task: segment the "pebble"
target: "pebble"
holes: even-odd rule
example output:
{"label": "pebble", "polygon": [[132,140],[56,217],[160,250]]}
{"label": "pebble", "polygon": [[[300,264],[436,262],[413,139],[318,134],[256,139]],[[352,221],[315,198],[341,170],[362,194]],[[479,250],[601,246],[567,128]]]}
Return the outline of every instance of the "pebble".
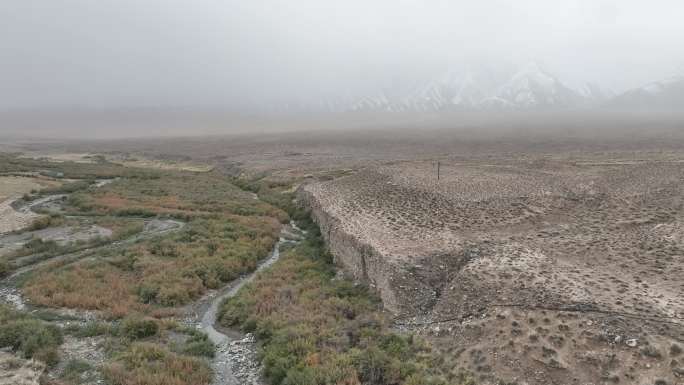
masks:
{"label": "pebble", "polygon": [[[256,347],[256,341],[253,335],[249,333],[242,339],[228,342],[217,347],[217,356],[214,361],[214,365],[215,369],[224,365],[230,365],[230,371],[234,377],[238,380],[241,385],[261,385],[261,366],[257,358]],[[226,382],[224,378],[215,378],[215,384],[221,384]],[[222,371],[215,370],[217,377],[220,377]]]}

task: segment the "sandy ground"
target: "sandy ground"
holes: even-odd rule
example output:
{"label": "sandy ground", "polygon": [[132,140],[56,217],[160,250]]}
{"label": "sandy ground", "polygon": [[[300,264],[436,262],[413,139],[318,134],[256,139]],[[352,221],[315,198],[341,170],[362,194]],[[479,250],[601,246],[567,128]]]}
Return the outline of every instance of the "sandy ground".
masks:
{"label": "sandy ground", "polygon": [[65,245],[73,242],[86,241],[99,237],[104,238],[112,236],[112,230],[94,225],[89,226],[85,225],[83,226],[70,226],[50,227],[45,229],[33,231],[26,231],[19,234],[8,234],[0,235],[0,256],[5,255],[19,249],[25,244],[33,239],[41,239],[44,241],[54,241],[60,245]]}
{"label": "sandy ground", "polygon": [[199,172],[206,172],[212,169],[212,165],[185,160],[173,159],[158,159],[152,158],[139,154],[133,154],[113,152],[109,152],[105,154],[93,153],[69,153],[49,151],[28,151],[23,154],[23,157],[38,159],[44,159],[53,162],[95,163],[100,157],[110,162],[122,165],[126,167],[151,168],[165,170],[179,170]]}
{"label": "sandy ground", "polygon": [[[415,331],[430,339],[454,367],[470,369],[484,385],[498,379],[530,385],[567,384],[680,384],[684,375],[684,357],[677,347],[683,347],[684,250],[683,173],[684,136],[679,123],[660,130],[655,123],[623,122],[613,127],[595,127],[583,121],[579,131],[552,121],[534,128],[508,125],[493,133],[481,127],[425,129],[350,130],[326,131],[318,128],[274,135],[236,135],[223,137],[135,140],[65,144],[66,152],[121,152],[149,154],[151,158],[191,159],[214,165],[225,174],[316,180],[309,186],[328,212],[340,219],[340,227],[350,235],[346,247],[353,248],[355,241],[379,251],[384,265],[396,267],[397,277],[390,285],[405,306],[396,321],[397,329]],[[436,181],[435,162],[441,161],[440,180]]]}
{"label": "sandy ground", "polygon": [[[305,188],[352,241],[336,245],[339,256],[348,256],[355,247],[366,258],[341,260],[341,265],[381,290],[383,298],[397,302],[398,325],[430,335],[458,365],[476,373],[484,383],[495,383],[497,378],[525,380],[530,384],[596,383],[606,376],[631,383],[646,383],[657,378],[675,382],[683,365],[669,349],[684,340],[684,169],[681,158],[638,155],[619,158],[596,157],[577,159],[547,157],[543,159],[507,158],[473,160],[448,158],[440,161],[440,177],[437,181],[435,162],[394,162],[364,169],[333,181],[310,183]],[[366,247],[376,251],[382,261],[373,262]],[[370,269],[374,265],[393,266],[391,275],[383,276],[390,269]],[[615,357],[608,360],[606,350]]]}
{"label": "sandy ground", "polygon": [[23,194],[49,186],[58,184],[58,182],[51,181],[46,179],[38,178],[10,176],[0,176],[0,234],[9,232],[21,229],[31,224],[31,222],[40,216],[30,211],[18,211],[13,208],[12,204],[15,200],[20,199]]}
{"label": "sandy ground", "polygon": [[0,202],[0,234],[6,233],[22,229],[30,225],[36,218],[40,217],[40,215],[30,212],[21,212],[14,209],[11,204],[13,203],[15,199],[10,198]]}
{"label": "sandy ground", "polygon": [[65,153],[43,152],[28,152],[23,155],[23,157],[37,159],[46,159],[53,162],[65,162],[88,163],[94,163],[93,154],[87,153]]}
{"label": "sandy ground", "polygon": [[44,179],[15,176],[0,176],[0,200],[3,200],[13,196],[20,196],[33,190],[36,190],[50,185],[54,185],[57,183]]}
{"label": "sandy ground", "polygon": [[44,369],[44,365],[38,362],[31,360],[24,360],[12,354],[4,352],[0,352],[0,385],[39,385],[39,379]]}

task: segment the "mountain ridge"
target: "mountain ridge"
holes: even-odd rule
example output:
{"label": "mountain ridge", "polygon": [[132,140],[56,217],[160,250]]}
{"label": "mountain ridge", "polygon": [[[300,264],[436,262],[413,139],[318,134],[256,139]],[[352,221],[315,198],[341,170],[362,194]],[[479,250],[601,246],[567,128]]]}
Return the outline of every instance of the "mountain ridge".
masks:
{"label": "mountain ridge", "polygon": [[329,112],[413,112],[468,111],[516,111],[592,109],[673,109],[680,110],[684,109],[684,75],[654,82],[617,94],[603,88],[595,83],[589,82],[578,88],[571,87],[535,62],[530,62],[505,77],[486,69],[456,71],[451,69],[436,77],[399,95],[390,95],[386,91],[356,99],[349,98],[345,101],[337,101],[327,105],[336,106]]}

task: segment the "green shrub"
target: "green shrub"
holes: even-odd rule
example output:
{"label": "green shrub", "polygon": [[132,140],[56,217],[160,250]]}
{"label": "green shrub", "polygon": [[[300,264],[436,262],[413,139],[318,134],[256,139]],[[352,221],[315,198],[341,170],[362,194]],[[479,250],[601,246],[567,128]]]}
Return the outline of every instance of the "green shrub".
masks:
{"label": "green shrub", "polygon": [[60,360],[59,352],[57,348],[52,346],[48,346],[39,348],[32,354],[31,358],[33,358],[44,363],[49,366],[54,366],[58,364]]}
{"label": "green shrub", "polygon": [[640,351],[641,355],[645,356],[646,357],[660,359],[662,356],[660,352],[658,349],[650,345],[648,345],[643,347]]}
{"label": "green shrub", "polygon": [[213,358],[215,354],[215,347],[206,334],[198,331],[194,331],[185,343],[183,349],[183,353],[194,356],[201,356],[211,358]]}
{"label": "green shrub", "polygon": [[11,266],[8,262],[4,260],[0,260],[0,278],[3,278],[7,276],[12,270]]}
{"label": "green shrub", "polygon": [[64,332],[80,338],[81,338],[112,334],[113,331],[111,326],[109,324],[95,321],[87,323],[83,325],[73,324],[66,328]]}
{"label": "green shrub", "polygon": [[132,223],[120,229],[114,234],[113,239],[118,240],[125,239],[133,236],[140,233],[144,230],[144,223]]}
{"label": "green shrub", "polygon": [[178,251],[175,243],[171,240],[167,239],[158,240],[151,243],[148,247],[151,254],[164,257],[178,257]]}
{"label": "green shrub", "polygon": [[48,216],[43,216],[35,219],[27,229],[27,230],[31,231],[40,230],[49,227],[51,223],[51,218]]}
{"label": "green shrub", "polygon": [[39,238],[35,238],[30,240],[30,241],[23,245],[23,249],[30,253],[40,253],[44,252],[53,253],[60,251],[60,246],[53,240],[45,241]]}
{"label": "green shrub", "polygon": [[153,303],[156,301],[159,292],[159,288],[152,286],[142,285],[138,287],[137,292],[139,298],[141,302],[146,304]]}
{"label": "green shrub", "polygon": [[35,358],[44,362],[50,366],[58,362],[57,348],[63,341],[60,329],[55,326],[22,313],[13,310],[3,305],[0,305],[0,348],[8,348],[14,351],[20,352],[24,358]]}
{"label": "green shrub", "polygon": [[137,217],[148,218],[155,217],[157,214],[154,212],[146,209],[140,208],[126,208],[128,209],[123,209],[115,211],[115,215],[122,217]]}
{"label": "green shrub", "polygon": [[154,336],[159,333],[159,325],[155,320],[146,318],[141,318],[134,316],[123,319],[120,327],[121,329],[122,335],[132,340],[142,339]]}
{"label": "green shrub", "polygon": [[40,195],[68,194],[87,189],[91,186],[94,181],[92,180],[79,180],[81,181],[70,182],[59,186],[47,188],[39,191]]}
{"label": "green shrub", "polygon": [[79,384],[83,383],[84,378],[86,374],[90,371],[94,369],[92,365],[85,361],[76,359],[72,359],[67,362],[61,375],[60,374],[60,378],[64,381],[70,384]]}

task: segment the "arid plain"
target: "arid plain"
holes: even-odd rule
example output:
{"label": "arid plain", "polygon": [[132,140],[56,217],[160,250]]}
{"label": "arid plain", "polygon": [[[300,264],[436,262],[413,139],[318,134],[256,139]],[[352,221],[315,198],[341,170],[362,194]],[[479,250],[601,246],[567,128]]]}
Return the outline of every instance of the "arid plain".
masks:
{"label": "arid plain", "polygon": [[232,177],[292,183],[298,203],[311,210],[337,266],[339,274],[369,287],[378,295],[397,332],[415,332],[431,342],[444,365],[466,370],[480,383],[559,384],[680,384],[684,374],[684,137],[675,125],[658,126],[651,133],[638,130],[643,124],[620,129],[614,125],[603,130],[564,128],[546,131],[540,126],[523,132],[512,128],[494,135],[472,130],[340,130],[217,137],[124,141],[33,144],[22,149],[33,156],[85,156],[93,154],[140,163],[141,159],[211,169]]}

